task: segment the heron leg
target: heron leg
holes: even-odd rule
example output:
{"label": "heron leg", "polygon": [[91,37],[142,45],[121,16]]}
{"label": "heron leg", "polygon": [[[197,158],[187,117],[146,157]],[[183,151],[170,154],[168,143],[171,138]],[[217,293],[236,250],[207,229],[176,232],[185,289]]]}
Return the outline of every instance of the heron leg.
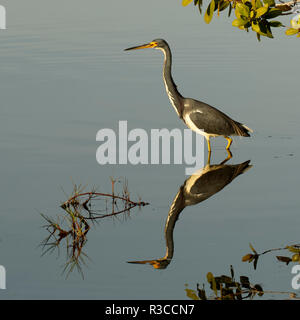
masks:
{"label": "heron leg", "polygon": [[226,147],[227,150],[229,150],[233,140],[229,137],[227,136],[225,136],[225,138],[228,142],[227,146]]}
{"label": "heron leg", "polygon": [[226,159],[221,162],[220,165],[222,165],[226,163],[226,162],[232,158],[232,154],[230,150],[228,148],[227,151],[228,155]]}
{"label": "heron leg", "polygon": [[206,165],[207,166],[209,167],[210,166],[211,156],[211,151],[208,151],[208,157]]}
{"label": "heron leg", "polygon": [[208,152],[212,152],[211,151],[210,138],[208,137],[206,137],[208,149]]}

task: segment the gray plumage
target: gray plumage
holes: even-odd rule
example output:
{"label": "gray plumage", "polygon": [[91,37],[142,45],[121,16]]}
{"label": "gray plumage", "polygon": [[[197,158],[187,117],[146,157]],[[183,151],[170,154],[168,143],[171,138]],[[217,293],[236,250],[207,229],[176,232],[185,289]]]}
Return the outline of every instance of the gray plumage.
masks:
{"label": "gray plumage", "polygon": [[249,160],[239,164],[227,165],[224,164],[228,159],[222,162],[222,164],[210,165],[210,157],[205,167],[188,178],[180,187],[174,199],[173,200],[169,210],[165,225],[164,232],[166,244],[166,252],[164,258],[138,261],[129,261],[129,263],[140,264],[149,264],[158,269],[164,269],[168,266],[172,259],[174,254],[174,241],[173,234],[176,223],[182,211],[188,206],[192,206],[201,203],[220,191],[234,180],[238,176],[242,174],[252,167]]}

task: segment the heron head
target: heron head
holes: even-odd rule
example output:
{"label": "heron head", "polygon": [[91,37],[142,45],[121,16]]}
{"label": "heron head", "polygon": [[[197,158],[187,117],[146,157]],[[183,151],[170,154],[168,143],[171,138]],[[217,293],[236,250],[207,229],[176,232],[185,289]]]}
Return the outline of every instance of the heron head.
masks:
{"label": "heron head", "polygon": [[124,50],[126,51],[140,49],[151,48],[160,49],[168,47],[168,45],[166,41],[162,39],[154,39],[154,40],[148,43],[141,45],[133,47],[131,47]]}

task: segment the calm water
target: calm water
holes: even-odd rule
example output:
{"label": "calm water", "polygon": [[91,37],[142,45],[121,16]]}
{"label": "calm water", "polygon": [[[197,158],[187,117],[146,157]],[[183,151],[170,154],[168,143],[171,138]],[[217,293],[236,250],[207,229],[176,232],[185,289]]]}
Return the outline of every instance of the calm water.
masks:
{"label": "calm water", "polygon": [[[287,37],[277,32],[275,40],[256,41],[256,37],[233,28],[227,18],[214,19],[208,27],[193,6],[185,8],[171,0],[102,2],[91,0],[85,2],[74,0],[43,2],[32,0],[15,3],[2,0],[7,9],[8,29],[1,32],[0,68],[1,113],[0,138],[1,156],[0,265],[5,266],[7,274],[7,290],[0,290],[1,299],[187,299],[185,288],[196,290],[196,283],[206,283],[206,273],[211,272],[215,275],[229,274],[231,264],[237,276],[246,275],[252,283],[260,283],[265,290],[291,292],[291,266],[276,261],[276,256],[287,252],[270,253],[260,257],[256,271],[252,265],[241,261],[242,256],[250,252],[249,241],[258,252],[299,242],[299,108],[299,69],[296,63],[299,56],[299,41],[294,37]],[[164,90],[161,74],[162,54],[153,50],[123,52],[123,48],[144,43],[158,37],[166,39],[173,50],[174,78],[182,94],[208,102],[256,130],[251,139],[235,139],[232,149],[233,157],[227,164],[239,164],[250,159],[253,167],[210,198],[200,203],[183,208],[175,227],[168,225],[174,241],[174,254],[166,269],[156,269],[149,265],[126,263],[130,261],[155,260],[164,257],[166,250],[164,230],[170,207],[180,187],[188,177],[184,173],[184,165],[132,166],[100,166],[96,161],[96,132],[102,128],[117,128],[118,120],[128,120],[129,128],[184,128],[170,105]],[[141,209],[134,208],[129,217],[122,216],[103,220],[89,231],[84,251],[91,259],[83,270],[85,279],[75,270],[67,278],[62,272],[66,257],[64,247],[58,252],[42,256],[41,242],[47,235],[40,212],[54,218],[64,213],[58,206],[67,199],[62,189],[69,195],[74,183],[98,187],[103,192],[110,192],[110,176],[126,177],[132,197],[137,199],[138,195],[151,204]],[[226,158],[225,139],[213,139],[212,164],[218,164]],[[286,295],[269,294],[262,298],[286,298]]]}

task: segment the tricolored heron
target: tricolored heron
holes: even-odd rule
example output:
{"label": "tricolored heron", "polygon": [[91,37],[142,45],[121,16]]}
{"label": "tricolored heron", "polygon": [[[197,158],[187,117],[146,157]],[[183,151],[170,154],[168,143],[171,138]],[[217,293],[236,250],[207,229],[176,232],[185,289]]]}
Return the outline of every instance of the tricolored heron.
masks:
{"label": "tricolored heron", "polygon": [[161,50],[164,54],[163,78],[166,90],[171,103],[178,115],[190,129],[202,135],[206,138],[209,152],[211,152],[210,137],[223,136],[229,141],[226,148],[228,151],[232,143],[232,140],[230,136],[241,136],[248,137],[250,136],[249,131],[254,132],[245,125],[232,119],[221,111],[203,102],[190,98],[183,97],[179,92],[173,80],[171,72],[172,62],[172,55],[168,43],[162,39],[156,39],[150,42],[150,43],[125,49],[124,51],[148,48],[153,48]]}

